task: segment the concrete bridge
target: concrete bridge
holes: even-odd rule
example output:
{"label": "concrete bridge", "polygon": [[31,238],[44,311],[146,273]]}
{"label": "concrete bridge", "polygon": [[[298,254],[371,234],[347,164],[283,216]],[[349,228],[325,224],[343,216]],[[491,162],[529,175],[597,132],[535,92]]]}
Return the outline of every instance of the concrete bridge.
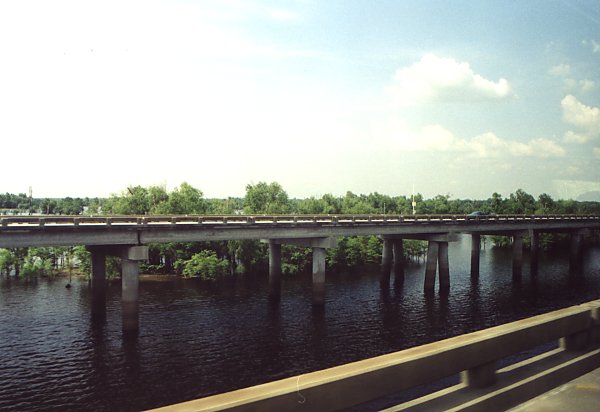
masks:
{"label": "concrete bridge", "polygon": [[[416,239],[428,241],[424,288],[426,293],[434,292],[437,273],[440,293],[448,292],[450,285],[448,243],[457,239],[457,234],[466,233],[472,235],[471,275],[476,278],[479,272],[480,236],[485,235],[504,235],[513,237],[513,277],[520,278],[523,261],[523,236],[531,237],[532,263],[537,262],[538,235],[545,232],[563,232],[571,235],[571,268],[577,271],[580,259],[582,235],[600,228],[600,216],[586,215],[500,215],[471,217],[462,215],[233,215],[202,215],[198,216],[36,216],[0,218],[0,248],[52,246],[86,245],[92,254],[92,290],[101,291],[92,295],[101,297],[105,282],[105,259],[108,254],[122,258],[122,295],[123,309],[135,312],[138,296],[139,262],[148,259],[148,245],[157,243],[240,240],[247,239],[261,240],[269,244],[269,274],[270,296],[275,299],[280,298],[281,282],[281,244],[288,244],[312,248],[313,266],[313,305],[323,305],[325,300],[325,266],[326,248],[336,247],[337,237],[348,236],[379,235],[383,240],[381,275],[382,286],[389,286],[391,274],[398,280],[404,276],[402,263],[403,239]],[[135,330],[136,320],[129,322]]]}

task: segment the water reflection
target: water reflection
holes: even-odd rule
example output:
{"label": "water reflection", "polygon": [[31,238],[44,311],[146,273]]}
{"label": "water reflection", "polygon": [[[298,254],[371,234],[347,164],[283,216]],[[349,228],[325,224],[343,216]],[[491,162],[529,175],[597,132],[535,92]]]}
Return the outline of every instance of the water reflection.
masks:
{"label": "water reflection", "polygon": [[89,298],[90,302],[90,306],[91,318],[92,324],[97,327],[101,327],[105,324],[106,320],[106,287],[96,287],[92,289],[89,289],[89,293],[86,293],[86,298]]}
{"label": "water reflection", "polygon": [[138,302],[121,302],[122,324],[122,329],[124,337],[124,340],[134,340],[137,338],[139,330],[139,307]]}

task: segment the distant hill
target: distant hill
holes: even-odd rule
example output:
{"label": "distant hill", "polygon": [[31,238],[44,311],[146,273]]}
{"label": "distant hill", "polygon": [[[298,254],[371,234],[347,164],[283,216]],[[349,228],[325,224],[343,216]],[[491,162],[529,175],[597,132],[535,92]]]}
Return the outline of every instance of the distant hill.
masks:
{"label": "distant hill", "polygon": [[579,201],[589,201],[600,202],[600,190],[596,190],[592,191],[586,192],[578,196],[576,200]]}

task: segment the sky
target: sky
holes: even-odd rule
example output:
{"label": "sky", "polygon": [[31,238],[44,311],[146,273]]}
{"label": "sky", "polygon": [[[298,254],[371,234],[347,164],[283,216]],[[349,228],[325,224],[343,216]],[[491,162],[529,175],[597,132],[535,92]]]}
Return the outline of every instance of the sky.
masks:
{"label": "sky", "polygon": [[187,181],[210,198],[244,195],[247,184],[278,181],[292,198],[374,192],[395,196],[418,192],[429,198],[441,193],[454,198],[486,199],[496,192],[506,197],[520,188],[536,196],[544,192],[556,198],[600,198],[600,1],[543,0],[495,1],[308,0],[284,1],[234,0],[47,1],[0,0],[0,192],[26,193],[31,186],[34,197],[105,197],[135,185],[161,185],[170,190]]}

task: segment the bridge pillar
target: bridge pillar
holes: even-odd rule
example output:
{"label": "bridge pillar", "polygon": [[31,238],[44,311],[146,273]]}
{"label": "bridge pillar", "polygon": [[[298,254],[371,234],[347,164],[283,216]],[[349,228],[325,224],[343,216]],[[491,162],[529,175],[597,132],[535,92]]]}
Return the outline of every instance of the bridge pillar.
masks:
{"label": "bridge pillar", "polygon": [[121,276],[122,290],[122,297],[121,301],[122,311],[122,328],[124,335],[137,335],[139,328],[138,299],[139,297],[139,262],[148,259],[148,246],[126,246],[119,249],[117,253],[121,258],[121,266],[122,272]]}
{"label": "bridge pillar", "polygon": [[122,302],[137,302],[139,295],[139,262],[135,260],[122,259],[121,266],[122,272],[121,276],[122,292]]}
{"label": "bridge pillar", "polygon": [[394,280],[396,284],[403,282],[404,278],[404,262],[403,239],[395,239],[393,242],[393,271],[395,280]]}
{"label": "bridge pillar", "polygon": [[325,301],[325,283],[326,249],[319,247],[313,247],[312,251],[313,257],[312,275],[313,289],[313,305],[318,306],[324,305]]}
{"label": "bridge pillar", "polygon": [[[310,247],[312,250],[313,263],[312,270],[313,294],[313,305],[318,306],[324,305],[325,297],[326,249],[337,246],[337,239],[333,237],[316,237],[314,238],[287,238],[264,240],[260,241],[269,243],[270,259],[270,280],[271,278],[271,270],[273,270],[273,279],[280,279],[281,267],[281,253],[280,248],[281,244],[289,244],[301,247]],[[280,294],[280,285],[276,287]]]}
{"label": "bridge pillar", "polygon": [[281,293],[281,244],[277,243],[276,244],[273,240],[269,240],[269,298],[275,301],[280,299]]}
{"label": "bridge pillar", "polygon": [[385,287],[389,286],[390,282],[390,276],[392,268],[393,250],[393,240],[385,238],[383,240],[382,262],[381,266],[380,281],[381,285]]}
{"label": "bridge pillar", "polygon": [[523,235],[520,233],[515,233],[513,236],[513,263],[512,267],[513,279],[520,279],[522,274],[523,254]]}
{"label": "bridge pillar", "polygon": [[472,245],[471,250],[471,278],[478,278],[480,270],[480,256],[481,234],[471,234],[471,241]]}
{"label": "bridge pillar", "polygon": [[429,240],[428,245],[424,290],[426,294],[434,293],[435,285],[436,272],[439,266],[439,285],[440,293],[448,293],[450,286],[448,250],[448,240],[439,241]]}
{"label": "bridge pillar", "polygon": [[438,261],[439,271],[440,293],[448,293],[450,286],[449,270],[448,247],[448,242],[438,242]]}
{"label": "bridge pillar", "polygon": [[105,288],[106,282],[106,253],[104,249],[99,247],[91,247],[87,249],[91,252],[91,285],[92,289],[97,288],[95,289]]}
{"label": "bridge pillar", "polygon": [[428,246],[425,277],[424,285],[424,289],[425,293],[433,293],[435,288],[435,279],[438,261],[439,243],[435,241],[429,241]]}

